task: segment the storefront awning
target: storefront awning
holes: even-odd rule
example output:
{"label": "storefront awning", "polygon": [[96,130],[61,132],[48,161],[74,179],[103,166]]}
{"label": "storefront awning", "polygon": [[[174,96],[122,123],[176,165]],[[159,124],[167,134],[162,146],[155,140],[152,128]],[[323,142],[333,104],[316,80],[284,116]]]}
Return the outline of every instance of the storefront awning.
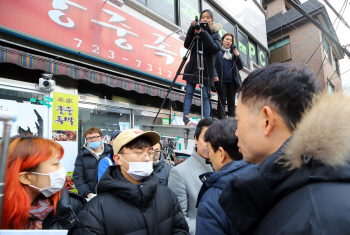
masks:
{"label": "storefront awning", "polygon": [[[132,80],[133,79],[126,78],[105,73],[79,66],[71,63],[67,63],[47,57],[40,56],[0,45],[0,62],[7,63],[13,63],[25,68],[32,69],[38,69],[56,75],[65,75],[75,79],[83,79],[98,84],[104,84],[113,87],[117,87],[126,90],[131,90],[140,93],[163,98],[166,97],[167,89]],[[183,102],[184,100],[185,94],[179,92],[171,91],[168,98],[175,101]],[[193,104],[200,106],[200,99],[194,96]],[[216,108],[216,104],[214,104],[212,108]]]}

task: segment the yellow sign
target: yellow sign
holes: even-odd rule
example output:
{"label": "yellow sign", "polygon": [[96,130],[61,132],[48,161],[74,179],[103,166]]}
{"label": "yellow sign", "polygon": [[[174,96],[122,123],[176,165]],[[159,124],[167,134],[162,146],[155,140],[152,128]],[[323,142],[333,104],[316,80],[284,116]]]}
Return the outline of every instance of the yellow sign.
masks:
{"label": "yellow sign", "polygon": [[54,92],[53,97],[53,124],[52,129],[55,130],[78,130],[78,95],[74,95],[56,92]]}

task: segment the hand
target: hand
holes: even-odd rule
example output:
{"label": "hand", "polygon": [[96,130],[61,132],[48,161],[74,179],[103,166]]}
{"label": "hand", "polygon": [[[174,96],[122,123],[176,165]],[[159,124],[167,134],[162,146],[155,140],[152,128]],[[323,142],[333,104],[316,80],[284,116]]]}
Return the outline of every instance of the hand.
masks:
{"label": "hand", "polygon": [[202,29],[200,27],[200,30],[195,30],[196,35],[197,34],[201,34],[200,33]]}
{"label": "hand", "polygon": [[97,194],[90,193],[87,195],[89,199],[90,199],[94,198]]}
{"label": "hand", "polygon": [[235,50],[233,51],[236,56],[238,57],[239,55],[239,51],[237,49],[233,49]]}
{"label": "hand", "polygon": [[218,76],[215,76],[214,81],[214,82],[218,82],[219,80]]}

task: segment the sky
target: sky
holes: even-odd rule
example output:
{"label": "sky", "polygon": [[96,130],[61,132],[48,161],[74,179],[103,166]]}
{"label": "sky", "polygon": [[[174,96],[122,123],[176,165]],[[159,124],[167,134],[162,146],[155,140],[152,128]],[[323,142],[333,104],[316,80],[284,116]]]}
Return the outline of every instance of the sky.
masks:
{"label": "sky", "polygon": [[[350,71],[346,72],[346,71],[350,69],[350,59],[345,55],[344,59],[343,60],[339,60],[341,77],[342,79],[343,90],[348,94],[350,94]],[[339,21],[338,19],[334,25],[335,29],[341,45],[349,45],[346,50],[350,51],[350,28],[346,27],[341,21],[337,27]],[[341,10],[345,0],[328,0],[328,1],[339,14]],[[346,6],[345,11],[343,9],[341,14],[346,22],[350,25],[350,0],[349,0]],[[336,16],[330,8],[326,5],[325,1],[321,0],[317,0],[326,6],[327,11],[332,23],[333,23],[336,18]],[[301,0],[302,3],[308,1],[306,0]]]}

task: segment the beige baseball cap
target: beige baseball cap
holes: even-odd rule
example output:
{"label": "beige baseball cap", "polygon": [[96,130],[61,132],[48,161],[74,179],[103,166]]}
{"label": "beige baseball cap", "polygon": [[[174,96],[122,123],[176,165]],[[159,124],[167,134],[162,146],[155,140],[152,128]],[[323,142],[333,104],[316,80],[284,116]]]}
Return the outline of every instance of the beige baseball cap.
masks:
{"label": "beige baseball cap", "polygon": [[149,138],[151,140],[151,144],[152,146],[156,144],[160,141],[161,137],[160,137],[159,133],[158,133],[154,131],[145,131],[145,132],[139,129],[129,129],[127,130],[123,130],[115,139],[113,143],[113,148],[114,154],[118,154],[120,150],[123,146],[127,144],[133,140],[141,136],[145,136]]}

